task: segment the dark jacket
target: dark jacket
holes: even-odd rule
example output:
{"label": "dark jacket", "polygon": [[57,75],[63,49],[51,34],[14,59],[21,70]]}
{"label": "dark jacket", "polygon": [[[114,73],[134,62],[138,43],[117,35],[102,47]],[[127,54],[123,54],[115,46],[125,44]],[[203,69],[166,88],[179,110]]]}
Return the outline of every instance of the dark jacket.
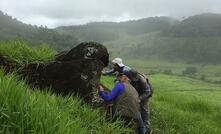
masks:
{"label": "dark jacket", "polygon": [[131,68],[127,66],[123,66],[125,67],[122,67],[116,70],[117,69],[113,69],[103,74],[106,75],[111,75],[115,73],[116,72],[125,74],[131,81],[131,85],[136,89],[139,95],[141,100],[144,100],[152,96],[153,92],[152,88],[149,82],[145,76]]}

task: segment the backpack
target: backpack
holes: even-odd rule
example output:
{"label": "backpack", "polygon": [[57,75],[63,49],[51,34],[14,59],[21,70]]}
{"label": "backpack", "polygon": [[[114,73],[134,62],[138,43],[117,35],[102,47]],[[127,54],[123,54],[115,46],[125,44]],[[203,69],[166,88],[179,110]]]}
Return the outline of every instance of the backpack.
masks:
{"label": "backpack", "polygon": [[148,78],[145,74],[138,72],[138,74],[145,78],[148,85],[149,85],[151,93],[150,97],[152,97],[154,90]]}

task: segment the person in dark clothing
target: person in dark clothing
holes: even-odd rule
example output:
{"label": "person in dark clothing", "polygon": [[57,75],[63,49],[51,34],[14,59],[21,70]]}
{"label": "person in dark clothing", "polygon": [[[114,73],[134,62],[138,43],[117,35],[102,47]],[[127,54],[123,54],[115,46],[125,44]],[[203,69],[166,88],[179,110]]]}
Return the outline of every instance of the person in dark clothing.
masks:
{"label": "person in dark clothing", "polygon": [[99,91],[99,95],[107,102],[114,102],[113,104],[114,114],[115,116],[124,117],[131,119],[135,119],[137,121],[139,132],[139,134],[145,134],[146,130],[144,123],[141,116],[140,109],[140,101],[139,96],[135,88],[130,84],[130,80],[129,79],[126,75],[122,74],[119,77],[119,81],[115,86],[110,93],[105,93],[103,88],[101,85]]}
{"label": "person in dark clothing", "polygon": [[115,58],[113,61],[112,59],[113,69],[107,72],[104,72],[103,75],[111,75],[117,72],[125,74],[131,80],[131,84],[137,91],[139,95],[139,97],[141,101],[140,105],[141,111],[141,115],[145,125],[148,132],[150,132],[150,114],[149,107],[148,102],[149,104],[149,98],[152,96],[153,92],[151,87],[149,83],[144,75],[129,67],[124,65],[121,58]]}

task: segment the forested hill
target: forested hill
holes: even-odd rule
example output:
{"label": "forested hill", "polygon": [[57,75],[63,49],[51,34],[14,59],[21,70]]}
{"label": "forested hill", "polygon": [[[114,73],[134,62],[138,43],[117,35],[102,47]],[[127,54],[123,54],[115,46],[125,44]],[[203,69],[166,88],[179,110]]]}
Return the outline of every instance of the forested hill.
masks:
{"label": "forested hill", "polygon": [[115,40],[122,38],[129,35],[139,35],[152,32],[161,31],[167,28],[172,26],[174,24],[178,23],[178,21],[170,17],[149,17],[151,18],[146,18],[137,20],[133,20],[129,21],[116,23],[117,22],[94,22],[79,26],[64,26],[56,28],[60,33],[69,35],[74,36],[83,41],[88,40],[102,42],[108,41]]}
{"label": "forested hill", "polygon": [[49,29],[43,26],[39,27],[25,24],[1,12],[0,13],[0,40],[8,40],[18,38],[22,38],[32,43],[30,44],[40,44],[45,43],[59,50],[63,50],[72,47],[76,44],[83,41],[97,41],[107,46],[109,52],[115,56],[119,56],[131,58],[157,58],[167,60],[176,60],[194,63],[198,62],[201,63],[210,63],[214,64],[221,63],[221,14],[215,14],[209,13],[192,16],[181,21],[168,17],[153,17],[116,23],[117,22],[96,22],[75,26],[64,26],[53,29]]}
{"label": "forested hill", "polygon": [[25,24],[10,16],[0,11],[0,40],[4,40],[19,39],[17,38],[22,39],[27,41],[30,42],[35,45],[44,44],[48,44],[58,50],[63,50],[68,48],[76,44],[77,44],[77,40],[75,37],[66,35],[63,35],[52,29],[48,29],[47,27],[42,27],[44,26],[39,27]]}
{"label": "forested hill", "polygon": [[207,13],[203,14],[192,16],[184,20],[177,24],[172,27],[168,28],[165,30],[163,30],[162,35],[166,36],[179,37],[220,37],[221,35],[221,14],[218,14]]}
{"label": "forested hill", "polygon": [[[160,32],[153,34],[148,34],[140,36],[133,36],[123,39],[116,41],[107,42],[107,46],[112,46],[108,48],[113,50],[111,52],[116,54],[114,55],[126,56],[129,58],[144,58],[142,59],[151,58],[157,58],[165,60],[180,61],[191,63],[205,63],[214,64],[221,63],[221,14],[216,14],[208,13],[206,14],[202,14],[189,17],[165,29]],[[121,53],[117,52],[118,49]]]}

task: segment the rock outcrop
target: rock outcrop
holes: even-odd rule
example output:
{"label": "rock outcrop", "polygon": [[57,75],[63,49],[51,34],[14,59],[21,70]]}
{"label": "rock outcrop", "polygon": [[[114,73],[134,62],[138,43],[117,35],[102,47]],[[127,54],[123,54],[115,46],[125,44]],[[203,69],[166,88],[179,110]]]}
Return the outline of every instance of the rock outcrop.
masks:
{"label": "rock outcrop", "polygon": [[46,63],[42,63],[38,64],[36,63],[27,65],[20,70],[19,73],[23,78],[26,78],[27,82],[32,86],[44,90],[50,88],[50,90],[60,95],[78,94],[79,96],[83,97],[86,102],[93,103],[98,99],[96,91],[100,80],[101,72],[104,67],[108,65],[109,54],[106,48],[99,43],[91,42],[84,42],[69,51],[63,52],[57,55],[56,60]]}

